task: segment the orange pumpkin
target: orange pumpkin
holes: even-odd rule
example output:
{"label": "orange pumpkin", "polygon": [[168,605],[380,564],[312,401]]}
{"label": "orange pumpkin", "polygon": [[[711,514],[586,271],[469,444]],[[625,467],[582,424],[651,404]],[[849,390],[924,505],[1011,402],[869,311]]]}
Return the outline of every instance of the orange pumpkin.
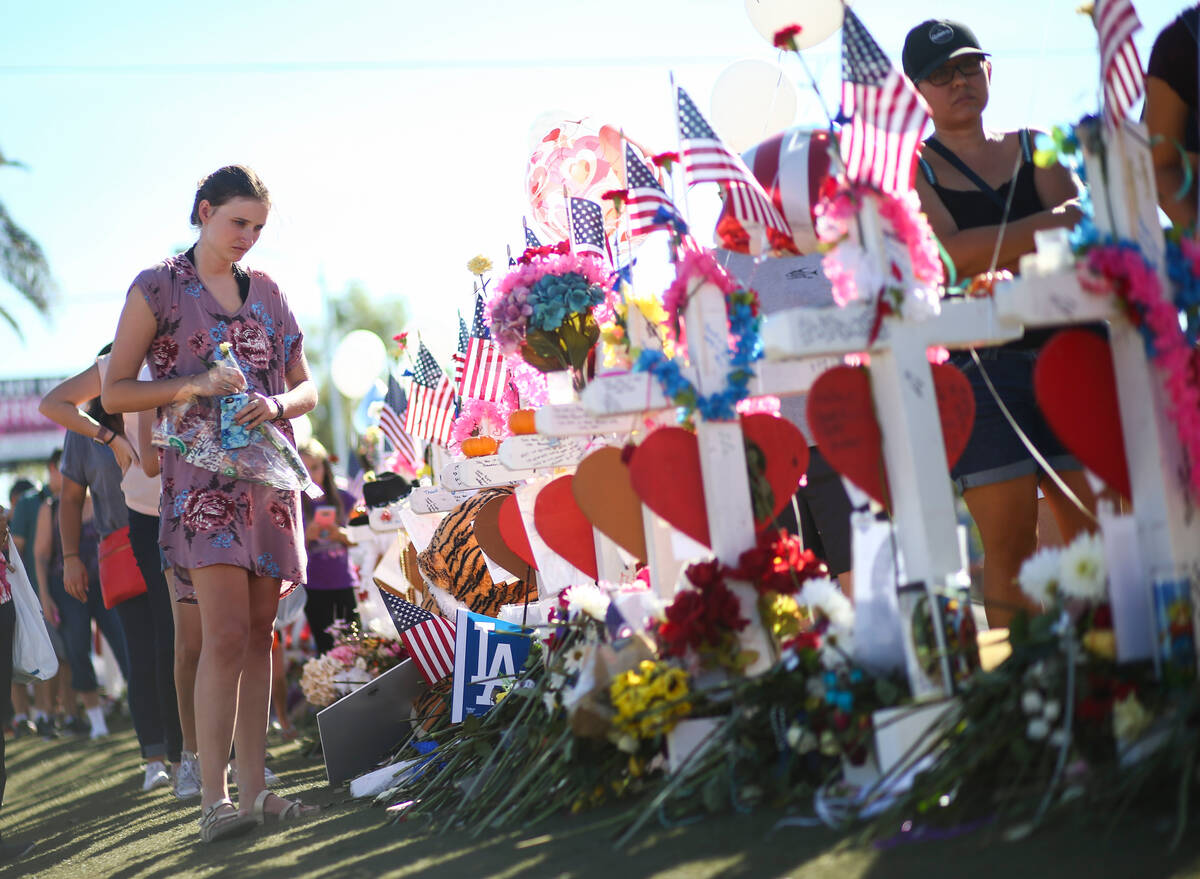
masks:
{"label": "orange pumpkin", "polygon": [[468,457],[478,457],[495,454],[498,448],[499,443],[493,437],[487,436],[478,436],[465,439],[460,443],[463,454]]}
{"label": "orange pumpkin", "polygon": [[536,433],[535,417],[535,410],[529,409],[521,409],[513,412],[509,417],[508,425],[514,435],[527,435]]}

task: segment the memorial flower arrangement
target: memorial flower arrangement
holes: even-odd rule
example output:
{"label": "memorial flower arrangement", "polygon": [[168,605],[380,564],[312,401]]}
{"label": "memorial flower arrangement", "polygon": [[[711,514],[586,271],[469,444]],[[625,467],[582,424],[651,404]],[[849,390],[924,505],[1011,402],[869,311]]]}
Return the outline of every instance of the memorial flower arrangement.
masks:
{"label": "memorial flower arrangement", "polygon": [[398,641],[375,634],[364,634],[354,625],[348,625],[340,621],[329,630],[335,635],[334,647],[324,655],[308,660],[302,669],[301,686],[306,700],[312,705],[322,707],[329,705],[403,661],[408,656],[404,646]]}
{"label": "memorial flower arrangement", "polygon": [[522,358],[541,372],[570,371],[578,388],[582,386],[587,359],[599,337],[599,322],[608,318],[611,311],[607,298],[611,288],[608,276],[598,259],[590,255],[565,252],[557,248],[531,248],[497,285],[495,294],[488,304],[488,320],[492,335],[506,354],[519,352]]}

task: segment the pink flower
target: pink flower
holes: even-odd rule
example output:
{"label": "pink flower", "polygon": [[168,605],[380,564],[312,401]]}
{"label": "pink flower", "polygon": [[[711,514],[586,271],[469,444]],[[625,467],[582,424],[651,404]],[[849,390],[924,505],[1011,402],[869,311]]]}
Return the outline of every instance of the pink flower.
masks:
{"label": "pink flower", "polygon": [[272,500],[268,508],[268,512],[274,524],[281,530],[291,530],[293,526],[293,514],[291,508],[279,500]]}
{"label": "pink flower", "polygon": [[256,324],[236,322],[230,327],[229,335],[236,356],[240,364],[258,370],[264,369],[271,364],[272,348],[270,339],[262,328]]}
{"label": "pink flower", "polygon": [[213,489],[200,489],[194,491],[188,496],[182,518],[185,527],[194,532],[206,532],[224,529],[233,521],[236,509],[233,499],[223,492]]}
{"label": "pink flower", "polygon": [[160,335],[153,340],[150,350],[150,361],[158,375],[163,375],[170,371],[175,364],[179,351],[179,345],[171,335]]}
{"label": "pink flower", "polygon": [[188,338],[187,343],[189,350],[198,358],[206,361],[212,350],[213,344],[209,335],[205,330],[199,330]]}
{"label": "pink flower", "polygon": [[348,666],[353,665],[357,657],[355,650],[351,647],[345,644],[334,647],[326,654],[331,658],[344,665]]}

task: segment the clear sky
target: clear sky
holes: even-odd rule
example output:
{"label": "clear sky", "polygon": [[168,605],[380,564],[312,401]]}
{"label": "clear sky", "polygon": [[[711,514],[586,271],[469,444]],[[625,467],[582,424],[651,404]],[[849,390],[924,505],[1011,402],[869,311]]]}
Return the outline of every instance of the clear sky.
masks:
{"label": "clear sky", "polygon": [[[245,263],[270,272],[286,291],[303,325],[321,315],[321,290],[336,292],[357,279],[375,296],[404,296],[413,328],[443,357],[452,348],[456,306],[469,313],[471,280],[464,263],[478,252],[503,265],[506,244],[518,250],[531,123],[551,110],[617,125],[654,152],[676,148],[667,72],[671,71],[706,112],[713,83],[724,67],[741,58],[779,59],[748,21],[743,0],[602,0],[596,3],[535,0],[435,3],[412,0],[271,0],[188,3],[154,0],[29,2],[0,0],[0,150],[30,167],[0,170],[0,202],[45,247],[59,290],[51,320],[41,320],[0,283],[0,296],[23,324],[24,342],[0,325],[0,377],[67,374],[82,368],[113,332],[126,287],[137,272],[193,240],[187,218],[198,177],[221,165],[239,161],[255,168],[270,188],[275,207],[264,235]],[[893,0],[857,0],[853,7],[886,51],[897,59],[905,32],[925,17],[951,17],[969,23],[994,58],[993,98],[986,118],[993,127],[1052,126],[1097,109],[1095,30],[1071,0],[900,3]],[[828,105],[837,103],[839,42],[837,35],[804,54]],[[1184,5],[1178,0],[1140,0],[1136,4],[1145,28],[1137,40],[1145,61],[1154,36]],[[801,92],[797,124],[821,125],[824,117],[800,63],[788,57],[780,63]],[[711,185],[692,195],[693,218],[708,215],[716,198]],[[650,245],[644,259],[662,259],[662,249]]]}

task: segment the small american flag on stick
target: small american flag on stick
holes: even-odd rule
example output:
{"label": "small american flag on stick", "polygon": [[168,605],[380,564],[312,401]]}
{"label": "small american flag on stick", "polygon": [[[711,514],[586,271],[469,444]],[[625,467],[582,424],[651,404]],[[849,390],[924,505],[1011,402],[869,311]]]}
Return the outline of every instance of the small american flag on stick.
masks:
{"label": "small american flag on stick", "polygon": [[1130,0],[1096,0],[1093,15],[1098,32],[1101,61],[1101,77],[1104,84],[1105,122],[1112,127],[1128,117],[1131,110],[1144,92],[1144,75],[1137,49],[1133,40],[1133,34],[1142,27]]}
{"label": "small american flag on stick", "polygon": [[408,433],[404,428],[403,417],[399,414],[407,411],[407,399],[394,377],[388,374],[388,390],[379,412],[380,429],[413,473],[420,469],[423,457],[417,447],[418,443]]}
{"label": "small american flag on stick", "polygon": [[404,645],[421,673],[430,686],[435,685],[453,672],[455,644],[455,623],[451,620],[434,614],[396,596],[384,589],[379,589],[380,594]]}
{"label": "small american flag on stick", "polygon": [[569,204],[572,238],[572,252],[577,253],[590,253],[607,258],[607,250],[603,219],[603,210],[598,203],[587,199],[570,197]]}
{"label": "small american flag on stick", "polygon": [[434,443],[445,444],[449,442],[455,411],[453,387],[424,344],[421,342],[414,369],[404,427],[408,433]]}
{"label": "small american flag on stick", "polygon": [[458,385],[461,398],[496,402],[500,401],[508,382],[507,370],[504,357],[499,345],[492,340],[483,316],[483,298],[477,295],[473,321]]}
{"label": "small american flag on stick", "polygon": [[726,187],[729,195],[727,202],[734,216],[740,221],[768,228],[787,241],[791,241],[791,230],[785,219],[766,194],[740,157],[733,153],[717,136],[683,88],[677,88],[677,104],[682,160],[685,178],[689,186],[713,181]]}
{"label": "small american flag on stick", "polygon": [[844,15],[842,66],[843,84],[841,113],[846,121],[840,132],[840,152],[849,182],[869,185],[889,194],[901,194],[911,189],[916,168],[916,154],[921,134],[929,115],[927,105],[908,78],[894,66],[855,14],[847,7]]}
{"label": "small american flag on stick", "polygon": [[541,243],[534,232],[530,228],[523,217],[522,222],[524,232],[525,246],[527,248],[533,248],[540,247]]}
{"label": "small american flag on stick", "polygon": [[662,219],[677,220],[682,219],[678,210],[643,160],[627,141],[625,149],[626,176],[628,187],[627,207],[630,226],[630,236],[635,237],[660,229],[668,228],[668,223]]}

